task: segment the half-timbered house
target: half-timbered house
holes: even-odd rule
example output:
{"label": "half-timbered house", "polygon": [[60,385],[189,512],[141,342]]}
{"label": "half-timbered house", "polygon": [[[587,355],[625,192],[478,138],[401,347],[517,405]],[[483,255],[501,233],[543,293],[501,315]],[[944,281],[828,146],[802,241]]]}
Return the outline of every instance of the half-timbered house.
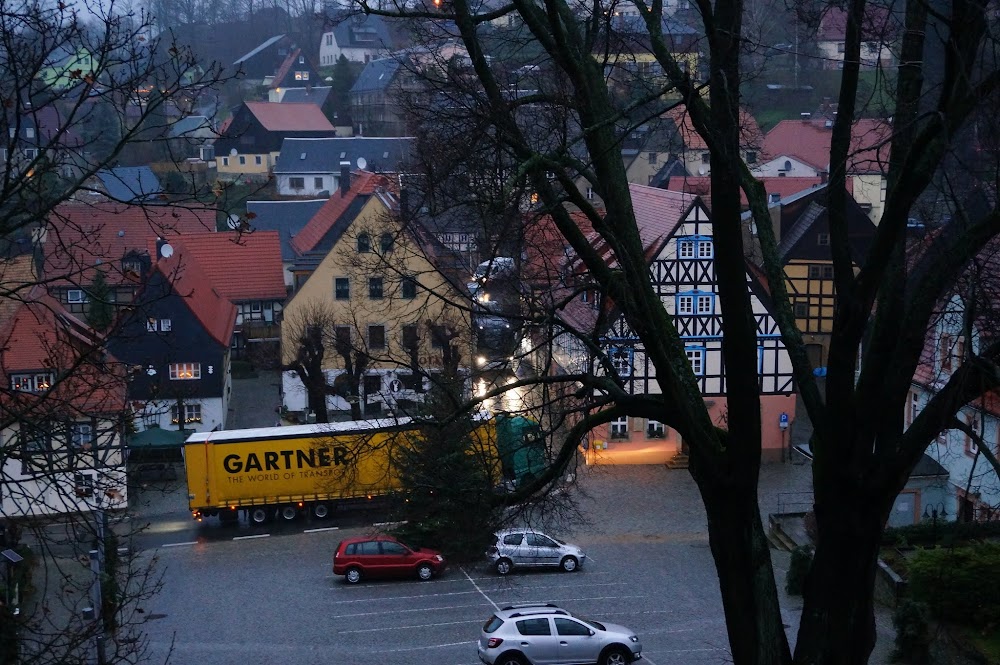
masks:
{"label": "half-timbered house", "polygon": [[[633,185],[631,189],[636,220],[639,226],[661,230],[654,241],[646,246],[650,257],[650,278],[666,309],[670,314],[685,345],[685,350],[714,420],[723,426],[726,418],[726,375],[722,349],[723,326],[716,279],[713,228],[710,211],[702,199],[696,197],[679,216],[664,217],[677,206],[669,203],[678,193]],[[766,458],[780,459],[786,446],[784,434],[795,413],[795,399],[791,365],[776,322],[770,311],[770,300],[763,276],[747,262],[746,282],[757,324],[758,367],[761,398],[764,454]],[[595,461],[603,455],[624,461],[636,452],[635,461],[664,461],[684,449],[678,433],[658,422],[639,418],[622,418],[594,433]],[[661,391],[654,368],[645,354],[642,342],[620,314],[603,333],[602,342],[626,390],[632,393],[657,393]]]}

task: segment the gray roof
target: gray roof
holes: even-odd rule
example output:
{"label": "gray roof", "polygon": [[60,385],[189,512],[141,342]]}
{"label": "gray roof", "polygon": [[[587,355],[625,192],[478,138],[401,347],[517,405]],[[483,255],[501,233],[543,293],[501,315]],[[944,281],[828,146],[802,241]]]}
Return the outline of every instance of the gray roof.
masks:
{"label": "gray roof", "polygon": [[394,57],[389,57],[369,61],[350,90],[351,94],[374,91],[385,90],[394,78],[401,65],[401,61]]}
{"label": "gray roof", "polygon": [[312,103],[322,107],[333,88],[329,86],[323,87],[307,87],[286,88],[281,98],[281,103]]}
{"label": "gray roof", "polygon": [[270,201],[247,201],[247,213],[253,213],[254,217],[250,221],[251,227],[255,230],[274,230],[279,232],[282,257],[283,261],[290,261],[296,258],[296,253],[292,248],[290,244],[291,239],[302,229],[326,202],[326,198],[314,200]]}
{"label": "gray roof", "polygon": [[234,61],[232,64],[236,65],[246,61],[252,58],[256,55],[270,46],[274,44],[285,36],[283,33],[272,37],[241,57]]}
{"label": "gray roof", "polygon": [[[408,161],[415,146],[416,138],[402,137],[337,137],[312,139],[290,138],[284,139],[274,174],[303,173],[340,173],[340,161],[350,161],[352,169],[362,168],[369,171],[382,172],[399,172]],[[359,157],[365,160],[364,167],[358,163]]]}
{"label": "gray roof", "polygon": [[356,48],[392,48],[393,36],[391,29],[385,18],[374,15],[353,15],[335,24],[333,30],[337,46],[341,48],[351,47]]}
{"label": "gray roof", "polygon": [[[630,34],[649,34],[644,19],[637,15],[621,15],[611,18],[611,28],[616,32]],[[694,35],[698,34],[696,30],[682,22],[672,17],[664,16],[661,23],[663,34],[672,36],[689,35]]]}
{"label": "gray roof", "polygon": [[122,202],[132,202],[147,201],[157,198],[164,191],[157,177],[147,165],[138,167],[120,167],[98,171],[96,175],[101,182],[109,197]]}
{"label": "gray roof", "polygon": [[788,232],[782,237],[778,247],[778,252],[781,257],[783,265],[788,260],[788,256],[802,238],[823,215],[827,209],[815,202],[811,202],[806,209]]}
{"label": "gray roof", "polygon": [[212,138],[216,136],[211,119],[203,115],[192,115],[180,119],[170,125],[169,138],[205,139]]}

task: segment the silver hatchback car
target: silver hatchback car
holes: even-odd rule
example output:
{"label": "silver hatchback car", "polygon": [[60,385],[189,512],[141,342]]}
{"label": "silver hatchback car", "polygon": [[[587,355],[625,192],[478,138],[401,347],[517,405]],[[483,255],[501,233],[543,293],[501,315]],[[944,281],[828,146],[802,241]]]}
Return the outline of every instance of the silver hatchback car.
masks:
{"label": "silver hatchback car", "polygon": [[580,548],[537,531],[522,528],[505,530],[495,533],[495,544],[487,551],[486,555],[500,575],[506,575],[515,568],[528,567],[559,567],[562,571],[570,572],[578,570],[584,563],[586,556]]}
{"label": "silver hatchback car", "polygon": [[551,665],[564,663],[606,665],[624,665],[641,659],[641,644],[635,633],[620,625],[606,623],[580,618],[553,604],[522,604],[507,606],[499,610],[484,624],[478,644],[478,656],[485,665]]}

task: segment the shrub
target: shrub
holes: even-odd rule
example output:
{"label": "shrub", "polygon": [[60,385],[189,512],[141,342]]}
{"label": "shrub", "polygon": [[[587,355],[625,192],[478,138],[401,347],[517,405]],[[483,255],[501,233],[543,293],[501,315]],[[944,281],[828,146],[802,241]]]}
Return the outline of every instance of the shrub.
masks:
{"label": "shrub", "polygon": [[792,550],[789,568],[786,578],[786,592],[791,595],[801,596],[804,590],[805,582],[808,572],[812,562],[813,554],[812,548],[808,546],[799,546]]}
{"label": "shrub", "polygon": [[1000,521],[980,522],[950,522],[939,520],[937,522],[927,521],[903,527],[889,528],[885,530],[882,541],[883,545],[900,547],[906,545],[921,546],[929,546],[944,543],[958,543],[1000,537]]}
{"label": "shrub", "polygon": [[897,607],[893,616],[893,623],[896,631],[895,648],[892,658],[893,662],[902,660],[915,665],[929,662],[930,649],[929,610],[925,603],[909,600],[903,600]]}
{"label": "shrub", "polygon": [[1000,622],[1000,605],[995,600],[1000,597],[1000,543],[980,543],[971,546],[951,549],[931,549],[918,551],[909,561],[909,585],[913,599],[927,603],[935,617],[946,621],[959,622],[979,628],[995,626]]}

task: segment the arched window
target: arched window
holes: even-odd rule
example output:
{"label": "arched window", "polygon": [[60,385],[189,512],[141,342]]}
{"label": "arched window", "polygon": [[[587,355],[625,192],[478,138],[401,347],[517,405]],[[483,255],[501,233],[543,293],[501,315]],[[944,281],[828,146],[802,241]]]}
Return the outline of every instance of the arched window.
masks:
{"label": "arched window", "polygon": [[382,253],[386,254],[392,251],[394,243],[394,236],[390,233],[386,232],[381,235],[380,240],[380,245]]}
{"label": "arched window", "polygon": [[357,251],[360,253],[367,253],[371,251],[371,247],[370,236],[366,233],[361,233],[357,238]]}

